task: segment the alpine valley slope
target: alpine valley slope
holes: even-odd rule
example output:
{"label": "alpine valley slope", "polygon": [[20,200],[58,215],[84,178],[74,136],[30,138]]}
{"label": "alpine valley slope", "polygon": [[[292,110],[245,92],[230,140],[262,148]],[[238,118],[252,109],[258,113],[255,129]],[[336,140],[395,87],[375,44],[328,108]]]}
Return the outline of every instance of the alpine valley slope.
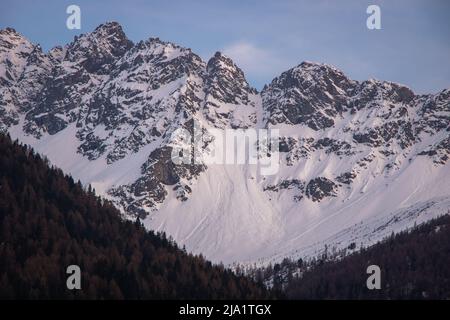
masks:
{"label": "alpine valley slope", "polygon": [[[91,33],[77,37],[68,45],[55,48],[46,53],[11,28],[0,30],[0,129],[46,155],[52,163],[86,184],[91,184],[99,194],[112,200],[127,218],[140,216],[147,228],[166,231],[181,245],[214,261],[265,264],[287,257],[311,257],[320,254],[326,245],[328,249],[359,248],[373,243],[388,235],[450,211],[450,88],[436,94],[416,95],[406,87],[395,83],[373,80],[360,82],[349,79],[340,71],[329,65],[305,62],[281,74],[259,93],[248,84],[242,71],[228,58],[218,52],[206,63],[189,49],[153,38],[134,44],[127,38],[119,24],[111,22],[100,25]],[[171,162],[171,134],[179,127],[190,128],[194,120],[207,128],[278,128],[282,137],[280,145],[281,164],[279,173],[272,176],[258,177],[256,165],[177,165]]]}

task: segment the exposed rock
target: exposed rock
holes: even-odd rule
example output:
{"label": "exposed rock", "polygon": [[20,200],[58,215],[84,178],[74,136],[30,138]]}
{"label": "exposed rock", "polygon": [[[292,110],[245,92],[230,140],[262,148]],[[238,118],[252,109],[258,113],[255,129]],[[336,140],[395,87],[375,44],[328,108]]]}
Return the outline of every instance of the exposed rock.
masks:
{"label": "exposed rock", "polygon": [[353,179],[357,176],[356,173],[352,172],[344,172],[336,178],[337,181],[341,183],[348,184],[348,185],[352,183]]}
{"label": "exposed rock", "polygon": [[326,197],[335,197],[337,194],[337,185],[332,181],[324,177],[320,177],[310,180],[306,187],[306,196],[315,202],[319,202]]}

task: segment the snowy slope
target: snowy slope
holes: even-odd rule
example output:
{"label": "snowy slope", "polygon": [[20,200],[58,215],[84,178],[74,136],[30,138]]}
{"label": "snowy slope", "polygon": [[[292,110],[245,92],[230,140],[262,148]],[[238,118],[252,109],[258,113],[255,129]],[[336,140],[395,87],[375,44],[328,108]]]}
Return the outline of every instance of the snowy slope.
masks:
{"label": "snowy slope", "polygon": [[[12,29],[0,30],[0,128],[48,157],[50,161],[86,184],[91,184],[99,194],[112,200],[127,218],[139,216],[147,228],[165,231],[181,245],[214,261],[266,264],[286,257],[315,256],[325,250],[346,249],[352,242],[358,247],[371,244],[394,232],[400,231],[450,211],[450,89],[434,95],[416,95],[408,88],[399,84],[371,79],[361,82],[348,79],[340,70],[325,64],[305,62],[281,74],[259,93],[249,86],[242,71],[232,60],[217,52],[207,63],[189,49],[153,38],[134,44],[129,41],[118,23],[102,24],[91,33],[78,37],[69,45],[54,48],[47,54]],[[172,133],[181,127],[191,131],[193,121],[205,128],[272,128],[280,130],[280,171],[274,176],[261,176],[256,165],[173,164],[170,157],[173,146]]]}

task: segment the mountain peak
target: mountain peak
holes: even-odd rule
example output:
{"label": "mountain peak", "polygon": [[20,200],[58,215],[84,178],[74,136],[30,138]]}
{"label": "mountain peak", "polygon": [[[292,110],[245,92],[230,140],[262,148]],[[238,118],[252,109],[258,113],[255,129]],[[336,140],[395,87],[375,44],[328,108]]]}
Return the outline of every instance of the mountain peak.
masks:
{"label": "mountain peak", "polygon": [[82,61],[82,65],[90,72],[96,72],[102,69],[104,64],[110,63],[121,57],[125,52],[131,48],[133,44],[126,36],[121,26],[116,22],[108,22],[98,26],[93,32],[75,37],[74,41],[68,45],[67,55],[68,61]]}
{"label": "mountain peak", "polygon": [[5,80],[5,83],[11,83],[17,80],[27,64],[27,60],[30,55],[36,48],[32,43],[13,28],[8,28],[0,30],[0,81]]}
{"label": "mountain peak", "polygon": [[14,29],[9,27],[8,27],[4,29],[0,29],[0,47],[5,46],[10,49],[13,46],[15,46],[21,43],[24,43],[30,46],[32,46],[29,40],[27,39],[21,34]]}
{"label": "mountain peak", "polygon": [[85,35],[81,35],[78,39],[86,38],[92,41],[93,39],[99,40],[103,43],[108,43],[112,46],[117,45],[126,45],[129,49],[133,44],[127,37],[123,30],[122,26],[116,22],[107,22],[100,25],[92,32]]}
{"label": "mountain peak", "polygon": [[102,37],[102,38],[114,36],[118,38],[119,39],[125,39],[129,41],[126,36],[121,25],[117,22],[112,21],[114,22],[107,22],[100,25],[90,34],[97,36],[95,37]]}
{"label": "mountain peak", "polygon": [[216,51],[213,57],[214,58],[218,59],[225,58],[227,57],[221,53],[223,52],[219,51]]}
{"label": "mountain peak", "polygon": [[20,35],[15,29],[10,27],[6,27],[5,29],[0,29],[0,35],[7,34],[13,34]]}
{"label": "mountain peak", "polygon": [[[251,102],[251,95],[257,93],[255,89],[251,88],[247,81],[243,72],[230,58],[217,51],[212,58],[208,61],[206,69],[207,73],[206,86],[206,101],[204,111],[207,119],[216,126],[223,127],[227,126],[245,128],[254,125],[256,117],[252,106],[254,106]],[[221,103],[229,104],[227,108],[220,108]]]}
{"label": "mountain peak", "polygon": [[106,21],[106,22],[101,24],[94,29],[94,32],[98,30],[106,30],[110,29],[115,30],[113,29],[118,29],[122,30],[122,27],[118,22],[114,21]]}
{"label": "mountain peak", "polygon": [[230,77],[241,80],[248,86],[246,79],[245,81],[245,76],[242,70],[234,63],[232,59],[224,55],[218,50],[214,55],[214,56],[210,58],[207,64],[207,71],[212,78],[217,76],[222,77]]}
{"label": "mountain peak", "polygon": [[228,92],[221,97],[226,99],[223,101],[236,103],[236,97],[242,95],[243,100],[247,101],[249,93],[255,93],[256,91],[250,87],[242,70],[234,63],[232,59],[224,55],[219,51],[217,51],[207,64],[208,81],[210,85],[223,93]]}
{"label": "mountain peak", "polygon": [[207,64],[207,68],[210,69],[217,69],[230,68],[238,70],[242,72],[235,64],[232,59],[226,56],[219,51],[218,51],[216,52],[215,52],[214,56],[210,58]]}
{"label": "mountain peak", "polygon": [[415,93],[408,87],[402,84],[394,82],[387,81],[383,81],[371,78],[365,81],[361,82],[360,87],[362,94],[366,94],[369,99],[375,100],[379,99],[383,99],[391,101],[395,103],[403,102],[408,103],[414,99]]}
{"label": "mountain peak", "polygon": [[357,83],[357,82],[350,79],[340,70],[331,65],[309,61],[305,61],[294,67],[284,72],[279,76],[275,78],[269,86],[275,86],[285,88],[296,88],[305,93],[312,91],[327,91],[332,94],[341,94],[353,89]]}
{"label": "mountain peak", "polygon": [[304,74],[308,74],[315,75],[321,77],[333,75],[336,75],[340,77],[344,77],[348,79],[342,71],[333,66],[328,64],[308,61],[304,61],[297,66],[291,69],[295,72],[300,72]]}

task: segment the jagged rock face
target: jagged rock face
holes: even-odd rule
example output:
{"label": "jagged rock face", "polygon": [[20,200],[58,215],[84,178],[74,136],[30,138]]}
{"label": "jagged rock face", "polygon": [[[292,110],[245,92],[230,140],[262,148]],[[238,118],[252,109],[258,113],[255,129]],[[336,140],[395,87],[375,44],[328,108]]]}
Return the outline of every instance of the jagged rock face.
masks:
{"label": "jagged rock face", "polygon": [[448,114],[450,110],[450,89],[446,89],[435,95],[428,95],[417,97],[415,102],[419,109],[417,113],[418,118],[417,123],[417,127],[415,131],[416,134],[426,133],[433,134],[445,129],[446,131],[450,131],[450,123],[448,118]]}
{"label": "jagged rock face", "polygon": [[251,97],[257,94],[256,90],[250,87],[246,80],[242,70],[237,67],[230,58],[226,57],[217,51],[214,56],[209,60],[206,70],[206,80],[204,113],[206,117],[214,126],[219,127],[246,128],[256,125],[255,103]]}
{"label": "jagged rock face", "polygon": [[[94,93],[86,113],[80,121],[83,127],[79,132],[79,138],[86,141],[81,146],[80,152],[95,160],[106,152],[108,164],[123,158],[131,152],[136,152],[142,147],[158,140],[163,139],[163,135],[167,136],[200,109],[202,90],[202,79],[204,64],[199,57],[189,50],[155,39],[151,39],[145,42],[140,42],[134,47],[115,64],[110,76],[101,89]],[[103,136],[97,136],[95,131],[100,125],[103,129]],[[123,137],[123,132],[131,132],[127,137]],[[102,147],[102,152],[98,153],[98,145]],[[95,139],[83,139],[91,136]]]}
{"label": "jagged rock face", "polygon": [[448,89],[436,95],[417,96],[409,89],[399,84],[370,80],[359,83],[348,79],[341,72],[330,66],[302,62],[298,67],[291,69],[272,81],[261,93],[267,126],[275,127],[281,124],[305,126],[319,132],[334,127],[338,123],[344,125],[340,130],[346,137],[346,141],[340,141],[327,137],[316,140],[303,137],[295,148],[296,141],[291,136],[288,144],[284,141],[280,144],[281,152],[288,152],[288,158],[308,157],[313,149],[325,149],[338,155],[353,155],[360,145],[370,146],[385,155],[398,153],[397,148],[406,150],[422,140],[421,135],[432,135],[442,132],[448,128],[449,112]]}
{"label": "jagged rock face", "polygon": [[[284,73],[263,90],[262,95],[267,124],[273,126],[277,124],[304,125],[317,131],[332,127],[343,118],[348,118],[357,113],[368,113],[367,118],[359,120],[356,116],[346,129],[353,132],[353,140],[358,143],[369,145],[373,147],[387,146],[393,143],[397,143],[404,149],[417,142],[417,134],[421,132],[423,127],[432,127],[439,130],[447,126],[444,116],[439,119],[428,120],[426,125],[420,125],[439,110],[448,112],[448,99],[447,103],[424,97],[415,96],[411,90],[398,84],[371,80],[360,83],[348,79],[341,72],[330,66],[307,63],[302,64]],[[434,103],[440,103],[439,108],[434,108]],[[429,117],[424,117],[425,112],[430,112]],[[345,148],[350,149],[349,143],[345,143]],[[371,117],[375,122],[367,121]]]}
{"label": "jagged rock face", "polygon": [[[22,126],[24,133],[40,139],[47,135],[55,135],[72,127],[78,140],[77,153],[91,161],[104,158],[108,166],[150,145],[155,146],[147,161],[152,163],[156,156],[167,155],[164,147],[170,140],[172,133],[210,108],[215,108],[220,116],[208,117],[214,127],[250,127],[256,123],[255,106],[256,90],[249,86],[242,71],[228,58],[218,52],[207,64],[190,50],[156,38],[151,38],[134,45],[126,36],[118,23],[110,22],[99,26],[93,32],[75,37],[73,42],[63,47],[56,46],[47,55],[12,29],[3,30],[1,38],[2,62],[6,66],[2,84],[1,125],[4,130],[13,125],[17,125],[21,114],[25,117]],[[189,172],[195,177],[202,169],[201,165],[188,166],[183,169],[179,166],[170,165],[170,158],[164,157],[165,161],[143,166],[142,178],[126,187],[111,189],[110,194],[119,195],[128,202],[124,207],[134,209],[126,211],[134,213],[143,211],[130,205],[133,201],[127,196],[148,197],[145,207],[150,208],[163,201],[166,195],[165,186],[171,185],[168,173],[173,170],[179,171],[174,177],[183,177]],[[176,191],[181,199],[187,199],[190,188],[177,182]],[[226,104],[227,114],[220,109]]]}
{"label": "jagged rock face", "polygon": [[231,59],[223,55],[219,52],[216,52],[214,56],[208,61],[207,68],[208,77],[207,82],[207,88],[206,92],[214,98],[222,102],[234,104],[245,103],[249,103],[249,94],[256,93],[254,89],[249,86],[241,69],[236,66]]}
{"label": "jagged rock face", "polygon": [[287,179],[289,180],[284,180],[275,185],[269,185],[265,187],[264,186],[264,191],[266,191],[274,193],[278,193],[283,190],[293,190],[294,192],[293,200],[297,202],[301,201],[302,200],[305,189],[305,185],[304,181],[297,179]]}
{"label": "jagged rock face", "polygon": [[[285,165],[289,167],[304,166],[313,169],[323,156],[340,164],[338,169],[326,169],[327,177],[300,175],[303,179],[310,182],[296,194],[290,193],[291,199],[307,198],[317,202],[343,194],[352,189],[356,179],[379,167],[386,175],[393,174],[405,164],[420,156],[429,156],[437,166],[447,163],[449,155],[448,144],[450,116],[448,89],[434,95],[416,95],[408,88],[399,84],[375,80],[359,82],[348,79],[342,72],[328,65],[305,62],[283,73],[264,88],[261,94],[265,125],[272,128],[283,127],[290,136],[282,136],[279,147]],[[291,181],[292,176],[279,180],[278,185]],[[430,142],[426,147],[424,141]],[[293,130],[288,128],[296,128],[297,133]]]}
{"label": "jagged rock face", "polygon": [[334,182],[324,177],[319,177],[310,181],[306,187],[306,195],[314,201],[321,201],[324,197],[336,196],[336,191],[337,187]]}
{"label": "jagged rock face", "polygon": [[[55,47],[47,54],[12,29],[0,30],[0,129],[30,144],[76,178],[91,184],[120,208],[126,217],[142,217],[149,227],[166,231],[194,251],[205,253],[217,261],[252,258],[257,259],[296,250],[296,246],[314,247],[315,236],[327,239],[336,227],[350,227],[349,223],[374,215],[388,214],[417,202],[432,200],[435,205],[450,193],[448,163],[450,155],[450,89],[427,95],[416,95],[405,86],[379,80],[353,81],[336,68],[322,64],[305,62],[277,77],[259,93],[248,84],[242,71],[232,60],[218,52],[206,63],[189,49],[155,38],[132,44],[117,23],[104,23],[91,33],[80,36],[64,47]],[[172,136],[181,127],[194,136],[193,123],[203,126],[201,133],[206,134],[205,128],[280,129],[280,171],[274,176],[260,177],[251,166],[207,165],[200,163],[175,164],[171,157],[174,145],[190,148],[189,141],[182,141]],[[208,150],[213,137],[206,137],[199,152]]]}
{"label": "jagged rock face", "polygon": [[14,30],[9,27],[4,30],[0,30],[0,66],[2,66],[0,73],[0,130],[5,130],[10,126],[18,123],[19,112],[27,112],[31,107],[31,101],[35,100],[46,83],[46,80],[51,71],[51,63],[47,57],[43,54],[39,45],[34,45]]}
{"label": "jagged rock face", "polygon": [[0,31],[0,61],[2,65],[1,75],[1,86],[13,86],[19,79],[26,66],[31,53],[36,48],[32,44],[13,29],[10,27]]}
{"label": "jagged rock face", "polygon": [[110,70],[110,68],[118,58],[119,58],[133,46],[132,42],[128,40],[120,25],[115,22],[110,22],[99,26],[91,33],[84,35],[76,36],[74,41],[68,45],[64,59],[69,62],[77,63],[85,69],[88,73],[95,74],[107,74]]}
{"label": "jagged rock face", "polygon": [[79,121],[85,111],[90,109],[91,97],[104,80],[108,78],[115,62],[132,47],[132,42],[127,39],[120,25],[114,22],[101,25],[91,33],[75,37],[74,41],[64,48],[57,47],[51,50],[47,57],[52,63],[52,76],[48,77],[46,85],[38,99],[34,101],[35,105],[26,116],[28,122],[25,126],[25,131],[38,137],[45,133],[54,134],[64,129],[71,123]]}
{"label": "jagged rock face", "polygon": [[357,175],[353,172],[345,172],[343,173],[337,177],[336,176],[336,181],[340,182],[341,183],[349,185]]}
{"label": "jagged rock face", "polygon": [[395,83],[383,82],[375,80],[369,80],[363,82],[358,86],[357,90],[351,100],[350,107],[355,108],[359,110],[363,108],[380,107],[379,102],[380,100],[385,102],[384,106],[392,106],[399,103],[404,104],[410,103],[415,97],[414,93],[408,88]]}
{"label": "jagged rock face", "polygon": [[432,145],[425,150],[417,154],[421,156],[422,156],[426,155],[432,158],[434,163],[438,164],[445,165],[449,159],[450,155],[450,137],[447,137],[439,142],[433,145]]}
{"label": "jagged rock face", "polygon": [[146,162],[142,165],[141,170],[142,176],[136,181],[130,185],[123,186],[113,189],[109,192],[111,195],[120,199],[122,206],[126,207],[127,212],[144,218],[148,215],[148,210],[153,208],[164,201],[167,195],[166,186],[177,192],[177,198],[181,201],[186,201],[188,194],[192,192],[189,184],[192,184],[192,180],[198,177],[202,171],[206,169],[205,165],[189,164],[177,165],[172,162],[171,155],[172,147],[163,147],[157,149],[152,152]]}
{"label": "jagged rock face", "polygon": [[[343,117],[346,112],[354,113],[363,109],[368,110],[380,118],[387,119],[391,117],[396,119],[398,127],[408,126],[404,120],[408,118],[408,113],[405,107],[409,104],[413,104],[416,97],[411,90],[398,84],[371,80],[360,83],[350,80],[339,70],[327,65],[304,62],[298,66],[283,73],[272,81],[270,85],[266,86],[262,92],[263,103],[266,114],[266,122],[272,125],[283,123],[294,125],[301,124],[305,125],[316,131],[331,127],[335,125],[336,120]],[[366,138],[362,136],[360,140],[370,141],[378,133],[370,132]],[[390,131],[395,124],[391,124],[379,130]],[[395,113],[393,114],[394,109],[399,106]],[[387,136],[385,140],[390,140]]]}
{"label": "jagged rock face", "polygon": [[347,97],[355,91],[357,83],[350,80],[340,71],[330,66],[305,62],[296,67],[283,73],[272,81],[270,85],[265,87],[262,92],[263,105],[266,111],[266,121],[271,124],[283,123],[296,124],[305,124],[315,130],[327,128],[334,125],[334,117],[348,108],[348,103]]}
{"label": "jagged rock face", "polygon": [[354,154],[354,151],[352,151],[352,146],[348,143],[344,141],[334,139],[326,137],[324,138],[319,139],[311,146],[314,148],[319,150],[322,149],[328,154],[330,153],[334,153],[339,156],[343,155],[347,155],[348,156]]}

